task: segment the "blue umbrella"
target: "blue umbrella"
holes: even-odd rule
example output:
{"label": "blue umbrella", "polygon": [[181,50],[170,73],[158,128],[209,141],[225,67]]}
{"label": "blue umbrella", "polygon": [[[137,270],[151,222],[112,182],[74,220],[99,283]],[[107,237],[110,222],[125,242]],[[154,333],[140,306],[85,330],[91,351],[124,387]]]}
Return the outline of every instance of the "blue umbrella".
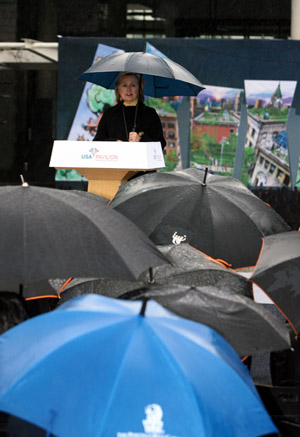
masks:
{"label": "blue umbrella", "polygon": [[196,77],[182,66],[175,62],[167,58],[152,54],[143,52],[130,52],[120,53],[116,52],[101,59],[94,64],[78,78],[104,87],[108,89],[114,89],[116,80],[120,72],[132,72],[142,74],[145,80],[145,86],[144,91],[147,96],[159,97],[168,96],[196,96],[204,87]]}
{"label": "blue umbrella", "polygon": [[211,328],[179,317],[166,310],[154,301],[139,301],[129,302],[96,295],[84,295],[69,301],[53,312],[38,316],[22,323],[0,336],[0,410],[26,420],[60,437],[71,436],[110,436],[125,437],[143,436],[188,437],[211,436],[255,436],[278,432],[263,405],[247,370],[229,344]]}

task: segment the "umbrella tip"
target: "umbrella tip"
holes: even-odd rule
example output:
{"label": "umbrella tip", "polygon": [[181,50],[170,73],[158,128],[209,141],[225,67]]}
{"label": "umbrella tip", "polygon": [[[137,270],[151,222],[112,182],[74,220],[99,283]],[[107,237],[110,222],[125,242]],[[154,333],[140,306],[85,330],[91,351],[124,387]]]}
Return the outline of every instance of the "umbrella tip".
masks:
{"label": "umbrella tip", "polygon": [[149,276],[148,283],[150,284],[154,284],[155,282],[153,274],[153,269],[151,266],[149,269]]}
{"label": "umbrella tip", "polygon": [[143,298],[142,305],[140,312],[140,315],[143,316],[145,315],[146,308],[148,299],[147,298]]}
{"label": "umbrella tip", "polygon": [[26,183],[22,174],[20,176],[23,188],[24,187],[28,187],[29,185],[27,182]]}
{"label": "umbrella tip", "polygon": [[205,170],[204,178],[203,179],[202,186],[206,186],[206,182],[208,170],[208,167],[206,167]]}

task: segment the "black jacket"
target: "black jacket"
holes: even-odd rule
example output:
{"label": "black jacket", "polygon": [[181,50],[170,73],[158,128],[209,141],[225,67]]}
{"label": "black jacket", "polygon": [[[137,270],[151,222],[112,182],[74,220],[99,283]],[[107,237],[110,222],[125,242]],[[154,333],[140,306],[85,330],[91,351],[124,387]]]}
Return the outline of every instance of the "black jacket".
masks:
{"label": "black jacket", "polygon": [[[119,102],[118,104],[105,110],[98,125],[97,132],[94,138],[94,141],[115,141],[117,140],[128,141],[127,135],[133,129],[136,106],[126,106]],[[140,140],[144,142],[160,141],[163,149],[166,144],[163,134],[160,118],[154,109],[145,105],[140,101],[138,105],[135,130],[137,133],[144,132]]]}

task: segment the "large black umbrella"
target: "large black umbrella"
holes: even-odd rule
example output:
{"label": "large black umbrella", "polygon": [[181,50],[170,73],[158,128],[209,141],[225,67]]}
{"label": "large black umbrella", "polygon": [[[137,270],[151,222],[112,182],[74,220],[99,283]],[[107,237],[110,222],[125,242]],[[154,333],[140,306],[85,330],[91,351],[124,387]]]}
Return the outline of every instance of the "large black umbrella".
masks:
{"label": "large black umbrella", "polygon": [[182,66],[171,60],[153,54],[142,52],[130,52],[120,53],[116,52],[103,58],[94,64],[78,78],[104,87],[108,89],[114,89],[116,80],[120,72],[132,72],[142,74],[145,79],[145,87],[144,89],[145,95],[156,97],[169,96],[190,96],[197,95],[204,87],[197,78]]}
{"label": "large black umbrella", "polygon": [[136,279],[142,272],[150,267],[166,262],[162,254],[142,231],[122,215],[110,208],[93,196],[79,195],[71,191],[29,186],[8,186],[0,188],[0,200],[1,204],[0,221],[0,279],[24,285],[50,278],[64,278],[70,276],[94,276],[132,279]]}
{"label": "large black umbrella", "polygon": [[300,232],[296,231],[291,231],[265,237],[263,240],[262,250],[256,266],[250,278],[255,283],[262,288],[283,314],[290,323],[296,334],[299,334],[300,328]]}
{"label": "large black umbrella", "polygon": [[277,212],[252,193],[242,182],[235,178],[206,174],[201,170],[194,168],[189,168],[184,170],[162,173],[154,173],[141,176],[121,186],[109,205],[133,221],[141,229],[157,244],[178,244],[184,241],[216,259],[221,259],[231,264],[233,268],[255,266],[260,250],[263,236],[290,230],[288,224],[281,218]]}
{"label": "large black umbrella", "polygon": [[180,285],[161,286],[148,290],[132,291],[125,294],[120,298],[133,299],[153,299],[169,310],[180,316],[206,325],[214,329],[220,334],[233,346],[240,356],[251,355],[286,349],[290,347],[290,333],[287,327],[266,309],[245,296],[227,291],[220,284],[216,287],[209,286],[195,287]]}
{"label": "large black umbrella", "polygon": [[212,260],[204,254],[184,242],[183,244],[174,246],[175,245],[158,246],[160,251],[168,261],[168,263],[145,270],[140,276],[138,281],[133,281],[102,278],[74,278],[60,290],[62,284],[58,283],[55,288],[59,292],[62,302],[78,295],[89,293],[93,293],[100,294],[105,296],[117,298],[129,291],[155,287],[159,284],[177,284],[193,286],[215,286],[229,292],[242,295],[252,299],[252,283],[246,278]]}
{"label": "large black umbrella", "polygon": [[[58,291],[51,285],[47,279],[31,283],[24,284],[20,284],[10,281],[4,281],[0,279],[0,290],[17,293],[21,293],[26,296],[26,300],[35,299],[36,297],[51,298],[57,298],[59,295]],[[72,190],[72,193],[89,198],[95,199],[104,204],[108,204],[108,199],[96,194],[80,190]]]}

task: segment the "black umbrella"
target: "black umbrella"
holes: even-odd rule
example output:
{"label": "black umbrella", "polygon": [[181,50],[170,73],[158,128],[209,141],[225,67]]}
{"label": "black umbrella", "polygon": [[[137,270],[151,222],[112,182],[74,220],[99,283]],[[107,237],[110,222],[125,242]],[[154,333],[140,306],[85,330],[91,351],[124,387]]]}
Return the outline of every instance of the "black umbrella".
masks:
{"label": "black umbrella", "polygon": [[79,195],[71,191],[27,186],[8,186],[0,188],[1,211],[0,216],[0,280],[5,281],[11,281],[18,284],[30,284],[50,278],[64,278],[70,276],[94,276],[135,279],[145,270],[152,266],[167,262],[162,254],[142,231],[123,216],[109,207],[103,202],[93,196]]}
{"label": "black umbrella", "polygon": [[290,332],[286,326],[261,305],[244,296],[224,290],[221,284],[215,287],[210,286],[194,287],[178,285],[161,286],[147,290],[129,292],[122,296],[123,299],[153,299],[169,310],[182,317],[205,324],[218,332],[232,345],[240,356],[251,355],[286,349],[290,347]]}
{"label": "black umbrella", "polygon": [[[4,281],[0,279],[0,290],[10,292],[17,293],[21,293],[28,300],[39,298],[59,298],[59,288],[53,286],[47,279],[40,281],[31,283],[23,284],[19,284],[14,282],[8,281]],[[72,190],[72,193],[82,196],[100,201],[107,205],[108,203],[108,199],[102,196],[92,193],[80,190]],[[66,280],[59,279],[61,286]]]}
{"label": "black umbrella", "polygon": [[121,186],[109,205],[130,219],[148,235],[155,244],[179,244],[184,241],[216,259],[221,259],[231,264],[233,268],[255,266],[260,250],[263,236],[290,230],[288,224],[281,218],[277,212],[252,193],[242,182],[234,178],[207,174],[200,170],[193,167],[180,171],[147,174],[133,180]]}
{"label": "black umbrella", "polygon": [[299,335],[300,327],[300,232],[296,231],[291,231],[265,237],[263,240],[262,250],[256,266],[250,278],[255,283],[262,288],[284,315],[291,325],[295,333]]}
{"label": "black umbrella", "polygon": [[0,291],[3,291],[22,294],[27,299],[32,299],[37,297],[44,298],[58,298],[59,294],[53,287],[47,279],[31,283],[25,284],[20,284],[16,282],[12,282],[10,279],[5,281],[0,279]]}
{"label": "black umbrella", "polygon": [[242,295],[252,299],[252,283],[246,278],[216,262],[215,262],[204,254],[187,244],[175,245],[158,246],[159,250],[170,263],[154,267],[146,271],[141,274],[138,281],[134,281],[98,278],[73,278],[65,287],[61,288],[61,283],[57,283],[56,290],[60,294],[62,302],[78,295],[88,293],[95,293],[110,297],[118,298],[125,293],[134,290],[141,290],[155,287],[159,284],[178,284],[194,286],[215,286],[229,292]]}
{"label": "black umbrella", "polygon": [[118,52],[104,57],[94,64],[78,78],[104,87],[108,89],[114,89],[117,78],[120,72],[130,72],[142,74],[145,79],[145,87],[144,89],[145,95],[156,97],[169,96],[196,96],[204,87],[197,78],[182,66],[167,58],[163,58],[157,55],[143,52],[132,52],[118,53]]}

